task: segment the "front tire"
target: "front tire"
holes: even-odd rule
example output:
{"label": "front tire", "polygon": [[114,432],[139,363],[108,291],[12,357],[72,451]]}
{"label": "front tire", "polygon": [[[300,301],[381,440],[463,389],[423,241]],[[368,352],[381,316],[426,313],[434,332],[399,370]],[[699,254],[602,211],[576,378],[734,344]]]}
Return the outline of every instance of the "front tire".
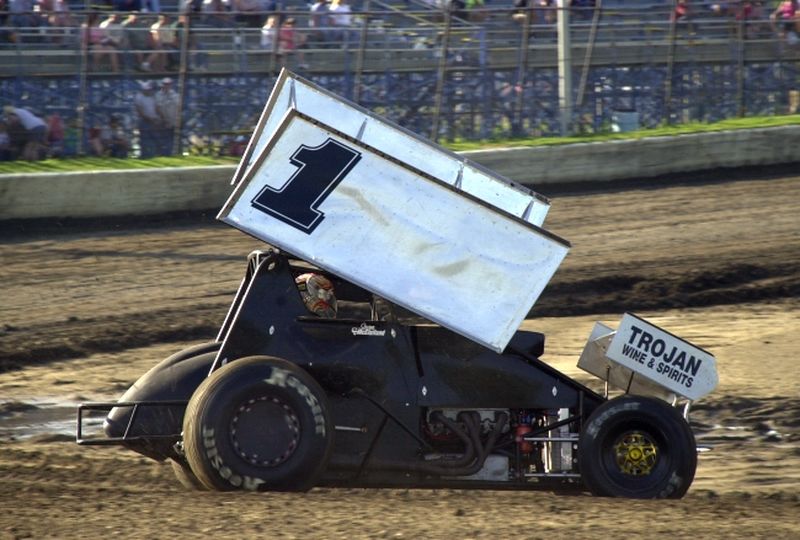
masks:
{"label": "front tire", "polygon": [[184,459],[180,458],[170,458],[169,461],[175,477],[184,488],[191,491],[204,491],[208,489],[202,484]]}
{"label": "front tire", "polygon": [[686,493],[694,478],[697,462],[696,443],[691,429],[686,421],[675,408],[660,400],[647,397],[627,395],[606,402],[595,410],[586,423],[579,441],[579,462],[583,481],[593,494],[601,496],[636,498],[681,498]]}
{"label": "front tire", "polygon": [[200,482],[210,489],[226,491],[238,489],[265,491],[304,491],[310,489],[325,469],[332,446],[333,428],[325,393],[309,374],[294,364],[274,357],[256,356],[233,361],[213,373],[198,388],[189,402],[184,419],[184,445],[187,461]]}

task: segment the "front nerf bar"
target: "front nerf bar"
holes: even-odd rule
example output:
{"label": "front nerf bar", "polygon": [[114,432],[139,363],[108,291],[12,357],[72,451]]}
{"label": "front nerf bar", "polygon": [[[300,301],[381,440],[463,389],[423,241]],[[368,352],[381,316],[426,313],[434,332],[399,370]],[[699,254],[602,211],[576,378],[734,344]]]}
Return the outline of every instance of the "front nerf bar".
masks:
{"label": "front nerf bar", "polygon": [[[80,404],[77,411],[76,442],[80,445],[108,446],[139,441],[151,441],[159,439],[172,439],[181,437],[181,433],[169,434],[163,434],[131,435],[139,410],[143,407],[186,406],[189,401],[183,400],[164,400],[160,401],[118,402],[96,402]],[[96,437],[84,438],[84,422],[85,418],[84,411],[103,411],[108,413],[115,408],[133,408],[122,436],[118,437],[107,436],[102,438]]]}

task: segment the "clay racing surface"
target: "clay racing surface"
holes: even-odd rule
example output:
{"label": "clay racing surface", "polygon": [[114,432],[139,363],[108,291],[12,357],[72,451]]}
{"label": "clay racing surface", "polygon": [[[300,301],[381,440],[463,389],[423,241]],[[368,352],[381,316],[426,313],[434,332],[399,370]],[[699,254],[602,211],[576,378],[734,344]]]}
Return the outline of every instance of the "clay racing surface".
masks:
{"label": "clay racing surface", "polygon": [[74,407],[83,400],[116,400],[135,379],[164,357],[185,346],[213,338],[245,268],[245,255],[262,244],[209,218],[151,219],[132,222],[4,225],[0,245],[0,538],[154,538],[198,536],[265,538],[601,538],[608,535],[641,538],[668,535],[680,538],[788,538],[796,535],[800,504],[800,372],[797,368],[800,323],[800,177],[771,178],[628,185],[593,192],[543,193],[555,197],[546,228],[572,241],[573,248],[525,325],[547,334],[545,360],[598,390],[602,387],[574,366],[595,319],[615,327],[623,311],[630,310],[716,354],[720,376],[720,388],[695,406],[692,419],[699,444],[714,448],[700,456],[696,480],[685,499],[677,501],[628,501],[541,492],[315,489],[306,494],[270,494],[186,492],[174,479],[169,465],[152,461],[122,449],[77,447],[74,443]]}

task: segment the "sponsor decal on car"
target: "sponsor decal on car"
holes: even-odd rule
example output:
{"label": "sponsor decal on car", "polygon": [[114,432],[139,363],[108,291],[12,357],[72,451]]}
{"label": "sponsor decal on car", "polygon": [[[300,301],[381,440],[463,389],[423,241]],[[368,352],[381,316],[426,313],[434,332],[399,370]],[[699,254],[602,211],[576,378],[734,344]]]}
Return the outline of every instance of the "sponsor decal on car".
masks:
{"label": "sponsor decal on car", "polygon": [[381,330],[377,329],[374,325],[370,325],[366,323],[363,323],[359,326],[351,328],[351,331],[354,336],[384,336],[386,332],[386,329]]}
{"label": "sponsor decal on car", "polygon": [[606,354],[611,359],[680,395],[695,399],[713,390],[717,383],[716,363],[714,357],[707,352],[632,314],[625,314]]}
{"label": "sponsor decal on car", "polygon": [[278,189],[265,185],[251,203],[254,207],[310,235],[324,218],[324,214],[318,208],[361,158],[361,153],[331,138],[327,138],[322,144],[315,146],[301,144],[289,159],[298,170]]}

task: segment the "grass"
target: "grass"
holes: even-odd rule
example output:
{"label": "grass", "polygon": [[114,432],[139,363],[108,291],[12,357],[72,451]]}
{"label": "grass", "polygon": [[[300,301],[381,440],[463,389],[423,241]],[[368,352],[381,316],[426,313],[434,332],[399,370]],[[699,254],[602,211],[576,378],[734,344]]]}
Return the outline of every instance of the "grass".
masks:
{"label": "grass", "polygon": [[731,119],[713,123],[690,123],[672,126],[667,126],[624,133],[602,133],[565,137],[550,137],[479,141],[459,141],[445,145],[453,151],[482,150],[503,147],[530,147],[577,143],[600,142],[615,140],[622,140],[641,139],[650,137],[669,136],[735,130],[800,125],[800,115],[788,115],[786,116],[756,117]]}
{"label": "grass", "polygon": [[182,157],[163,157],[144,160],[97,157],[89,157],[62,159],[53,159],[31,162],[22,161],[0,162],[0,174],[11,174],[49,172],[72,172],[110,170],[123,170],[174,167],[193,167],[223,165],[233,165],[239,162],[238,157],[184,156]]}
{"label": "grass", "polygon": [[[800,114],[787,116],[757,117],[732,119],[714,123],[691,123],[674,126],[668,126],[625,133],[605,133],[566,137],[549,137],[476,141],[460,141],[444,144],[448,148],[455,151],[482,150],[503,147],[530,147],[561,144],[596,142],[663,136],[671,136],[719,131],[800,125]],[[164,157],[146,160],[89,157],[28,162],[22,161],[0,162],[0,174],[11,174],[45,172],[73,172],[86,171],[144,169],[151,168],[229,165],[239,163],[236,157],[185,156],[183,157]]]}

